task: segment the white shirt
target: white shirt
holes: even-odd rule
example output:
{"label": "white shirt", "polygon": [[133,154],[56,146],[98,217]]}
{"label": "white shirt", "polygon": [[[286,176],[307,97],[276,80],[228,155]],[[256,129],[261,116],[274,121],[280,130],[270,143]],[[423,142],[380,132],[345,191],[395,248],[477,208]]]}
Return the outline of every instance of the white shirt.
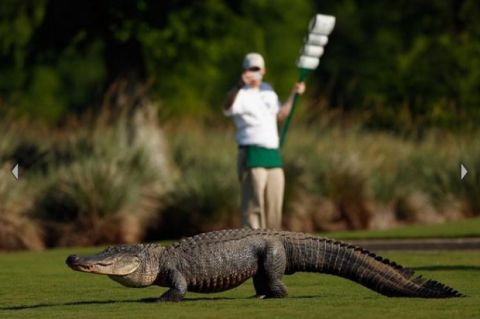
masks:
{"label": "white shirt", "polygon": [[253,88],[246,86],[240,89],[230,109],[224,111],[224,115],[233,117],[237,129],[236,140],[239,145],[256,145],[268,148],[279,148],[279,140],[277,124],[277,115],[280,109],[280,103],[277,95],[269,84],[263,82],[259,88]]}

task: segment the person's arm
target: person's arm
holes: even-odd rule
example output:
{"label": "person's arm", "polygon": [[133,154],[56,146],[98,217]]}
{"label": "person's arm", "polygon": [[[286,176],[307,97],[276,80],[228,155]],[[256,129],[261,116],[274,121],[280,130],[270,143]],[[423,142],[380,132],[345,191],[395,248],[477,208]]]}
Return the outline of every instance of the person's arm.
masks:
{"label": "person's arm", "polygon": [[237,96],[239,91],[242,88],[238,85],[237,85],[228,92],[224,102],[222,106],[223,111],[225,112],[229,112]]}
{"label": "person's arm", "polygon": [[240,79],[236,86],[231,89],[227,94],[226,98],[223,104],[222,108],[225,114],[227,115],[231,113],[231,109],[233,104],[234,103],[240,89],[251,82],[251,78],[245,70],[241,75]]}
{"label": "person's arm", "polygon": [[303,82],[300,82],[296,83],[290,95],[286,101],[282,106],[279,111],[277,115],[277,120],[282,121],[286,119],[292,108],[294,97],[297,94],[302,95],[305,91],[305,83]]}

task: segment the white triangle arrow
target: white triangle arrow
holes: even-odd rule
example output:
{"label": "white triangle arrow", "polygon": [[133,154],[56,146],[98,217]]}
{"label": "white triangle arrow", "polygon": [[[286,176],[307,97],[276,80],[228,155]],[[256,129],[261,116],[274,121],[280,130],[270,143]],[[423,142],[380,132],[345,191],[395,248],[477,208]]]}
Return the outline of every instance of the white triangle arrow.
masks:
{"label": "white triangle arrow", "polygon": [[463,164],[460,164],[460,176],[462,181],[463,179],[466,175],[468,172],[466,168],[465,168]]}
{"label": "white triangle arrow", "polygon": [[11,172],[12,172],[13,175],[18,181],[19,177],[19,167],[18,162],[14,167]]}

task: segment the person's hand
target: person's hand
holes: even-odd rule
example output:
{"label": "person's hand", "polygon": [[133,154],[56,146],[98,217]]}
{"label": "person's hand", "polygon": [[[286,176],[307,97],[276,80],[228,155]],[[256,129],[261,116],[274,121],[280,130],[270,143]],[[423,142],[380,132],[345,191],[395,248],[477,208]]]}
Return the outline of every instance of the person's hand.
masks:
{"label": "person's hand", "polygon": [[301,95],[305,92],[306,88],[305,83],[303,82],[297,82],[294,86],[294,87],[292,91],[293,94],[297,94]]}
{"label": "person's hand", "polygon": [[244,71],[241,75],[240,81],[239,82],[239,86],[242,87],[245,85],[251,85],[254,80],[254,78],[252,72],[246,71]]}

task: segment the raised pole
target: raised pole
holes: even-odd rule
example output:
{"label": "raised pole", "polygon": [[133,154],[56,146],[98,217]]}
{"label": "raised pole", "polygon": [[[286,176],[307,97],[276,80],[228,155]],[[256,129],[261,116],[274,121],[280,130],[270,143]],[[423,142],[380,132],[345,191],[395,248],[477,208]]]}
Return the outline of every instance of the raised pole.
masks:
{"label": "raised pole", "polygon": [[[287,133],[294,113],[296,108],[297,103],[300,97],[299,94],[295,94],[293,99],[292,106],[292,107],[287,117],[283,126],[282,127],[280,135],[280,148],[282,148],[285,142],[286,136]],[[299,68],[299,82],[303,82],[307,76],[311,71],[312,70],[301,68]]]}
{"label": "raised pole", "polygon": [[[327,15],[317,14],[311,20],[309,24],[309,32],[305,38],[303,47],[299,58],[297,64],[299,71],[299,82],[303,82],[309,73],[319,65],[320,59],[324,52],[324,47],[328,42],[328,36],[332,31],[335,25],[335,17]],[[299,94],[295,94],[292,103],[292,107],[282,128],[280,134],[280,148],[282,148],[285,142],[286,136],[299,98]]]}

